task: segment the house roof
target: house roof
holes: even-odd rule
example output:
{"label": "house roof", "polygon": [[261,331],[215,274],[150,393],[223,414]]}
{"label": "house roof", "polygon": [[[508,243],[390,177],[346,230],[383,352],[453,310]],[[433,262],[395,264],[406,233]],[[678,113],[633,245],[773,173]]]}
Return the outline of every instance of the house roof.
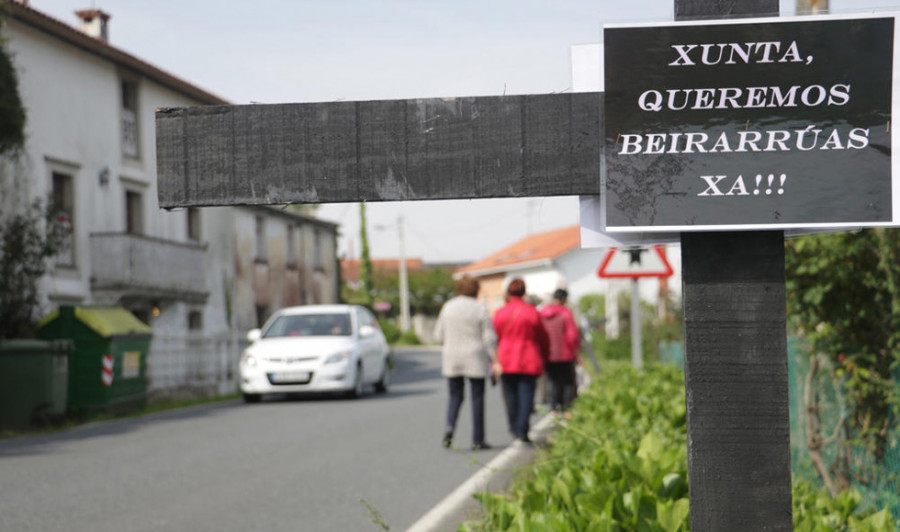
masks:
{"label": "house roof", "polygon": [[57,19],[43,13],[18,0],[0,0],[2,4],[7,10],[9,17],[59,39],[65,42],[137,73],[170,89],[190,97],[203,104],[226,105],[228,101],[173,75],[99,39],[91,36]]}
{"label": "house roof", "polygon": [[[345,282],[355,282],[360,279],[361,259],[341,259],[341,279]],[[399,271],[400,262],[399,259],[371,259],[373,273],[378,272],[386,272],[390,273]],[[423,270],[423,262],[421,258],[406,258],[407,271]]]}
{"label": "house roof", "polygon": [[580,226],[571,226],[538,234],[530,235],[504,248],[485,258],[465,266],[456,271],[455,277],[486,275],[524,268],[537,263],[551,261],[580,246]]}
{"label": "house roof", "polygon": [[319,226],[331,231],[336,232],[340,224],[322,219],[316,217],[314,213],[310,214],[299,212],[286,208],[286,206],[270,205],[245,205],[236,207],[252,211],[270,216],[279,216],[291,220]]}

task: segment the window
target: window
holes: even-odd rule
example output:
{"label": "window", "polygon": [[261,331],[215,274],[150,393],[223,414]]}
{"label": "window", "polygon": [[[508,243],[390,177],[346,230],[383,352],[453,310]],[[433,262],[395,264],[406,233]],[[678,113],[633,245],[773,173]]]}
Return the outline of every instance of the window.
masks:
{"label": "window", "polygon": [[62,242],[60,250],[56,257],[56,265],[70,267],[75,267],[75,232],[73,176],[55,171],[52,174],[52,194],[53,208],[59,225]]}
{"label": "window", "polygon": [[378,328],[378,324],[377,320],[366,308],[360,308],[360,317],[359,326],[368,325]]}
{"label": "window", "polygon": [[143,195],[139,192],[126,190],[125,205],[126,213],[126,232],[130,234],[144,234]]}
{"label": "window", "polygon": [[352,332],[350,314],[344,313],[303,314],[295,315],[284,315],[277,317],[264,333],[263,337],[268,338],[282,337],[329,336],[350,336]]}
{"label": "window", "polygon": [[267,306],[256,306],[256,314],[257,328],[261,328],[264,324],[269,315],[269,311]]}
{"label": "window", "polygon": [[197,208],[187,208],[187,237],[189,241],[199,242],[201,238],[200,210]]}
{"label": "window", "polygon": [[188,330],[193,331],[202,330],[203,326],[203,316],[201,311],[194,310],[188,312]]}
{"label": "window", "polygon": [[121,85],[122,99],[122,108],[121,112],[122,128],[122,152],[124,156],[135,158],[139,158],[138,121],[138,87],[137,83],[126,81],[122,81]]}
{"label": "window", "polygon": [[295,241],[295,229],[293,225],[288,225],[286,232],[286,263],[288,267],[295,267],[297,263],[297,257]]}
{"label": "window", "polygon": [[255,220],[256,225],[255,230],[255,251],[256,255],[255,257],[257,261],[266,262],[267,260],[266,240],[265,225],[265,221],[263,217],[257,216]]}
{"label": "window", "polygon": [[324,267],[322,247],[322,240],[320,230],[315,227],[313,237],[313,266],[315,270],[324,271]]}

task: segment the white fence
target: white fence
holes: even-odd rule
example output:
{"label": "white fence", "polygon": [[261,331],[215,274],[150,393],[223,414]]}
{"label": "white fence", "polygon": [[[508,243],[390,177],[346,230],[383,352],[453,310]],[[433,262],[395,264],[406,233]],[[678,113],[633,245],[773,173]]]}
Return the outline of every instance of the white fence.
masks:
{"label": "white fence", "polygon": [[238,364],[241,351],[248,343],[236,333],[225,335],[207,335],[191,333],[154,333],[152,340],[148,359],[149,389],[151,396],[206,396],[225,395],[238,392]]}
{"label": "white fence", "polygon": [[422,315],[420,314],[413,315],[412,324],[412,328],[421,342],[425,344],[434,344],[434,336],[433,334],[436,323],[436,317]]}

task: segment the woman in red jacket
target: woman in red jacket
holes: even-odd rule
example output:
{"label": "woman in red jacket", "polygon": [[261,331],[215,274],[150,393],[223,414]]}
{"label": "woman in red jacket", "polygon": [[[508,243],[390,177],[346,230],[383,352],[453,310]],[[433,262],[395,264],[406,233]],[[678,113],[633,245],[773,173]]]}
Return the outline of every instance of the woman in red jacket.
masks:
{"label": "woman in red jacket", "polygon": [[513,279],[507,289],[508,303],[495,314],[493,322],[498,338],[498,357],[502,372],[502,386],[505,399],[510,430],[515,438],[516,443],[529,443],[530,416],[534,406],[534,397],[537,377],[543,373],[544,362],[549,352],[549,341],[538,311],[522,299],[526,291],[524,282],[520,279]]}
{"label": "woman in red jacket", "polygon": [[542,308],[540,312],[544,326],[550,340],[550,348],[549,357],[545,368],[550,385],[551,405],[555,413],[564,413],[568,418],[568,412],[576,393],[575,366],[580,345],[580,336],[571,311],[566,306],[568,294],[565,289],[558,289],[554,292],[552,302]]}

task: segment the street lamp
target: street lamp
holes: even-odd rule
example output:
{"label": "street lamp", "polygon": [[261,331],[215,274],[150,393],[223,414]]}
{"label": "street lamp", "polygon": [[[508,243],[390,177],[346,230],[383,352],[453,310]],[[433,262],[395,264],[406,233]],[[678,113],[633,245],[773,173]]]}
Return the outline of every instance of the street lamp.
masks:
{"label": "street lamp", "polygon": [[[403,226],[403,216],[398,214],[397,225],[399,244],[399,285],[400,307],[400,322],[399,327],[402,332],[407,332],[411,327],[409,303],[409,295],[407,269],[405,255],[405,240]],[[385,229],[390,227],[390,225],[375,225],[375,229]]]}

